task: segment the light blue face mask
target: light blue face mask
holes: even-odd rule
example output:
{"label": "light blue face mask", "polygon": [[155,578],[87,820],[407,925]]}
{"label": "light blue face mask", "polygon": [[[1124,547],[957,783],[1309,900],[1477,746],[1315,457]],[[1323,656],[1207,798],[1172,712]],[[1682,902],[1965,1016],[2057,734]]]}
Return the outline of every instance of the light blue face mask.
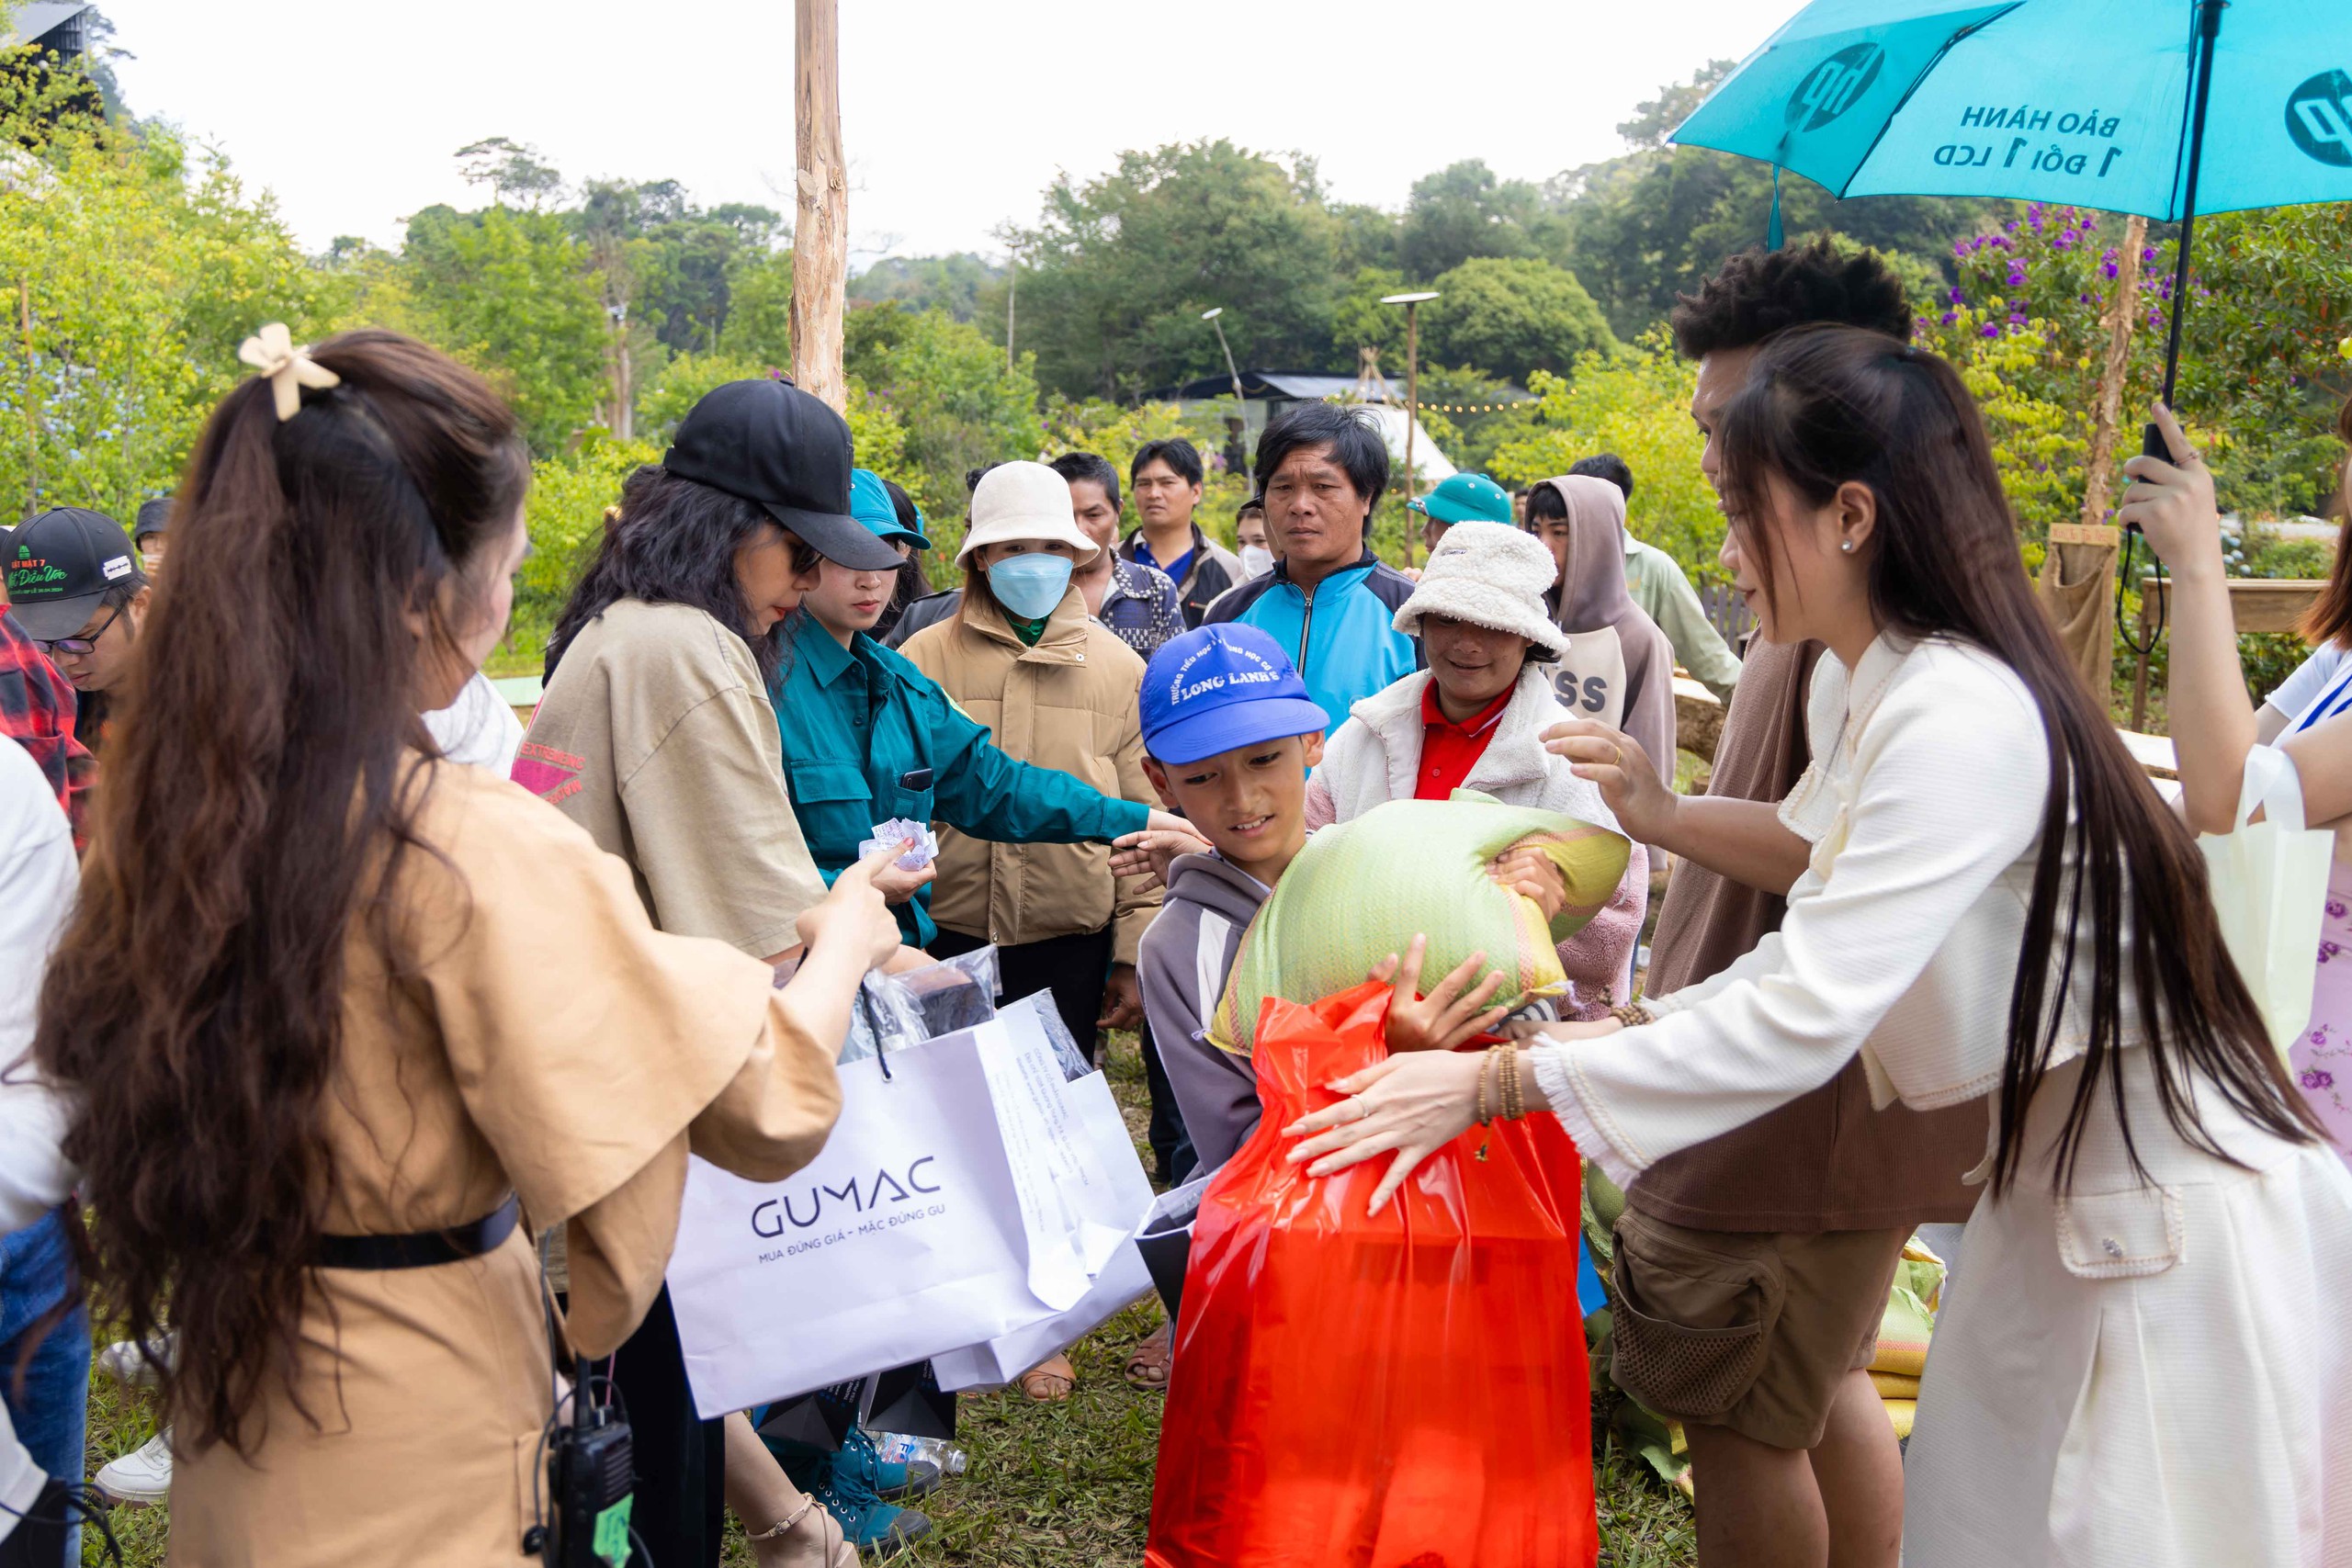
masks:
{"label": "light blue face mask", "polygon": [[1022,620],[1035,621],[1046,619],[1066,593],[1075,565],[1069,558],[1056,554],[1035,552],[1007,558],[986,569],[990,590],[1009,614]]}

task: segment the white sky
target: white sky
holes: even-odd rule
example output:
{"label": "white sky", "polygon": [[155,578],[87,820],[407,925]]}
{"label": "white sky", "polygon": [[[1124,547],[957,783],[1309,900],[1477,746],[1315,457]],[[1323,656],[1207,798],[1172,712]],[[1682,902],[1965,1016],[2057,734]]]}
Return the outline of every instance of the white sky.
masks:
{"label": "white sky", "polygon": [[[1314,154],[1338,197],[1399,208],[1413,179],[1461,158],[1482,157],[1501,175],[1536,179],[1623,150],[1612,129],[1639,102],[1711,57],[1743,57],[1796,6],[1796,0],[841,0],[843,138],[851,165],[854,265],[885,255],[1001,250],[990,233],[1006,218],[1030,220],[1057,170],[1083,177],[1106,170],[1122,150],[1220,134],[1256,150]],[[224,150],[247,180],[272,189],[301,243],[314,251],[344,232],[393,243],[408,213],[437,201],[476,205],[450,154],[463,143],[498,134],[535,145],[569,177],[678,178],[699,205],[753,200],[789,213],[793,142],[792,0],[720,0],[623,5],[596,0],[103,0],[131,58],[116,66],[134,112],[166,117]]]}

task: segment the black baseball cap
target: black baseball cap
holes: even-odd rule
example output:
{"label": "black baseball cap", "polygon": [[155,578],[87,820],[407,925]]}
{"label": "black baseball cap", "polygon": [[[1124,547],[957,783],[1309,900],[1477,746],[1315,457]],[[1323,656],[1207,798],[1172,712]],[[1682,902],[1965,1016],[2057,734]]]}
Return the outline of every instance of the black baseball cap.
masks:
{"label": "black baseball cap", "polygon": [[901,562],[898,551],[851,515],[853,451],[850,432],[842,418],[820,399],[782,380],[764,378],[726,382],[700,398],[681,423],[662,465],[667,471],[758,504],[775,521],[831,561],[859,570],[896,570]]}
{"label": "black baseball cap", "polygon": [[152,535],[167,533],[174,504],[171,497],[156,497],[141,503],[131,534],[135,543]]}
{"label": "black baseball cap", "polygon": [[97,610],[104,593],[119,584],[145,581],[129,539],[117,521],[95,511],[69,507],[50,510],[0,536],[10,615],[28,636],[39,641],[52,641],[74,636]]}

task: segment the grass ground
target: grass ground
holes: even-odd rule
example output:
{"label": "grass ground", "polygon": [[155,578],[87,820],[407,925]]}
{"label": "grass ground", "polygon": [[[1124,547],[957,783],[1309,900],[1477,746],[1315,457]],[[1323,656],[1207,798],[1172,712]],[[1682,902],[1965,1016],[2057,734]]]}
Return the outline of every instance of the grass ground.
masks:
{"label": "grass ground", "polygon": [[[910,1568],[1100,1568],[1142,1562],[1163,1395],[1130,1388],[1119,1375],[1126,1349],[1159,1324],[1161,1309],[1151,1300],[1120,1315],[1073,1349],[1079,1390],[1065,1404],[1035,1405],[1016,1394],[967,1395],[960,1406],[958,1439],[970,1453],[970,1471],[925,1501],[937,1527],[934,1536],[900,1561]],[[1596,1475],[1602,1568],[1686,1568],[1696,1562],[1691,1507],[1635,1461],[1611,1447],[1601,1450]],[[90,1471],[143,1440],[154,1428],[147,1402],[98,1379],[90,1393]],[[164,1559],[169,1509],[115,1509],[112,1520],[128,1568],[159,1568]],[[1132,1035],[1114,1038],[1107,1069],[1140,1149],[1144,1143],[1145,1089],[1142,1068]],[[752,1568],[752,1553],[730,1520],[726,1568]],[[94,1533],[85,1540],[85,1564],[106,1562]]]}

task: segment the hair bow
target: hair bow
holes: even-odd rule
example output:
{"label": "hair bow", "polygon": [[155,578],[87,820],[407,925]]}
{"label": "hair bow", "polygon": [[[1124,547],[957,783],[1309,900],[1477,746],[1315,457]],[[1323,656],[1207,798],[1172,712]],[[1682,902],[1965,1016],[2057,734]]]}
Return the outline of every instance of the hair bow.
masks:
{"label": "hair bow", "polygon": [[271,381],[277,416],[281,423],[291,419],[300,409],[300,388],[325,389],[340,385],[340,376],[310,359],[307,347],[293,346],[287,325],[271,321],[241,344],[238,357]]}

